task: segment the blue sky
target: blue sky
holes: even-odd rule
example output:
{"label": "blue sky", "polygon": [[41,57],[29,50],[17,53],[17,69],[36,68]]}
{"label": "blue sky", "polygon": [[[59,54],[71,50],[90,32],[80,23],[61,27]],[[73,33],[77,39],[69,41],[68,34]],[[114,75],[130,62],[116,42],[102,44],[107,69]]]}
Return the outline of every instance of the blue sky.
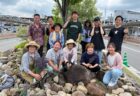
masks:
{"label": "blue sky", "polygon": [[[44,15],[52,15],[52,14],[51,10],[52,12],[53,6],[56,4],[52,1],[54,0],[0,0],[0,6],[1,6],[0,10],[0,14],[9,15],[17,16],[28,17],[32,17],[33,13],[34,15],[34,10],[35,10],[40,14],[43,16]],[[125,10],[140,11],[140,6],[139,8],[140,2],[140,0],[97,0],[97,2],[96,6],[99,11],[103,13],[103,17],[104,16],[105,10],[106,8],[107,16],[109,16],[112,12],[113,14],[114,10],[120,10],[124,9]]]}

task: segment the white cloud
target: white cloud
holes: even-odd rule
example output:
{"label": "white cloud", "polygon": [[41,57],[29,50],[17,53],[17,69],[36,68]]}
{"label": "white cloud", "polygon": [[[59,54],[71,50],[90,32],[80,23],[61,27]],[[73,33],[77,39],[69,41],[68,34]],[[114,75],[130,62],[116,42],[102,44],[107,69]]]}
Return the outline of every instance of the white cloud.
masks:
{"label": "white cloud", "polygon": [[7,6],[5,6],[1,3],[0,2],[1,8],[0,10],[1,14],[8,15],[20,16],[25,17],[25,16],[28,17],[32,17],[32,14],[33,16],[35,9],[37,12],[38,13],[43,16],[44,15],[52,15],[52,11],[54,4],[53,0],[18,0],[18,2],[15,2],[15,5],[9,5],[7,1]]}

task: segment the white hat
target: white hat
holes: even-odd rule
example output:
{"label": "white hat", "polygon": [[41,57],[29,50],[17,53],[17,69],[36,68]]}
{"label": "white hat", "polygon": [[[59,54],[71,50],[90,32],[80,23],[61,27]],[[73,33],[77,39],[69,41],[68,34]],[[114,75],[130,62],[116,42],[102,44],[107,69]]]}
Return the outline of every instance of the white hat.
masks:
{"label": "white hat", "polygon": [[72,39],[70,39],[66,41],[66,45],[70,44],[74,44],[75,47],[76,45],[76,44],[74,40]]}

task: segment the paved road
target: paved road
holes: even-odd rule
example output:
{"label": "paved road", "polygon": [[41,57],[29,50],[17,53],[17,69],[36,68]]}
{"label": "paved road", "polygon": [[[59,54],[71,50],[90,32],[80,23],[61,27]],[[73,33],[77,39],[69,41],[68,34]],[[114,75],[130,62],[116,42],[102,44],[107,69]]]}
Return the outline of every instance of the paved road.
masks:
{"label": "paved road", "polygon": [[12,49],[18,44],[22,41],[21,40],[20,38],[12,38],[10,39],[6,39],[0,40],[0,51],[2,52],[7,50]]}
{"label": "paved road", "polygon": [[[122,50],[122,56],[124,56],[125,51],[127,54],[128,63],[131,67],[131,68],[137,72],[138,73],[140,73],[140,44],[128,43],[123,43]],[[105,44],[107,44],[107,40],[104,40]]]}

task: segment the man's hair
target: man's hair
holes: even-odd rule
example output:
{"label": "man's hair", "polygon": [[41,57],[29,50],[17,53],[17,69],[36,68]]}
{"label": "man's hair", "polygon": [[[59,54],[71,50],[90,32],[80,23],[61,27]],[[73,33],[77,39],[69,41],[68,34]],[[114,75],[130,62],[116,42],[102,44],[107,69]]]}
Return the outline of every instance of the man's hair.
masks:
{"label": "man's hair", "polygon": [[71,15],[75,14],[79,15],[77,11],[73,11],[71,14]]}
{"label": "man's hair", "polygon": [[120,15],[118,15],[117,17],[116,15],[115,21],[119,18],[121,18],[122,22],[124,18]]}
{"label": "man's hair", "polygon": [[34,18],[35,16],[39,16],[40,18],[40,15],[38,14],[34,14]]}

